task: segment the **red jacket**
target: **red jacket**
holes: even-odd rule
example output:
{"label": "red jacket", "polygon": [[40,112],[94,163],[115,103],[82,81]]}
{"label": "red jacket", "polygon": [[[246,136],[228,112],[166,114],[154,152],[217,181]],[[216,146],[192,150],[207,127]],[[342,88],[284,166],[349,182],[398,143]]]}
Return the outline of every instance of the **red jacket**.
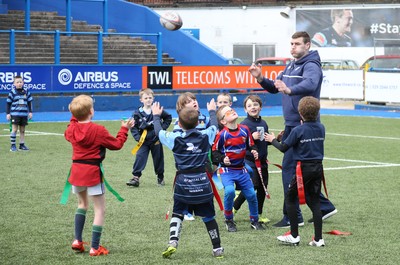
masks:
{"label": "red jacket", "polygon": [[109,133],[105,127],[91,122],[85,123],[79,123],[76,118],[72,117],[68,126],[64,134],[67,141],[71,142],[73,149],[73,153],[72,158],[73,162],[69,179],[70,183],[75,186],[93,186],[98,184],[102,181],[100,168],[99,163],[105,159],[106,149],[115,150],[120,150],[123,146],[127,139],[128,133],[128,128],[124,127],[121,127],[116,137],[114,137]]}

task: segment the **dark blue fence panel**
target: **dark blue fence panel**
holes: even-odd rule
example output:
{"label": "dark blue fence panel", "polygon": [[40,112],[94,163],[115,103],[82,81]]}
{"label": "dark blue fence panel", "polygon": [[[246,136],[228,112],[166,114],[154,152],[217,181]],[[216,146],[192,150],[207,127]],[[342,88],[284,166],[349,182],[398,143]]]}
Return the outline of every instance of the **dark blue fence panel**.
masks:
{"label": "dark blue fence panel", "polygon": [[[115,29],[119,32],[125,32],[132,33],[134,32],[147,33],[161,32],[163,36],[163,51],[168,53],[179,62],[185,65],[226,65],[227,61],[225,58],[182,30],[174,31],[167,30],[160,25],[159,20],[159,16],[156,12],[149,8],[144,6],[138,5],[122,0],[108,0],[108,25],[110,29]],[[95,4],[88,2],[72,1],[71,14],[74,20],[84,20],[91,24],[103,25],[103,6],[99,4]],[[31,0],[31,11],[56,11],[61,15],[66,15],[66,1]],[[3,0],[4,4],[8,5],[10,9],[25,10],[25,0]],[[157,44],[155,38],[148,38],[152,43]]]}

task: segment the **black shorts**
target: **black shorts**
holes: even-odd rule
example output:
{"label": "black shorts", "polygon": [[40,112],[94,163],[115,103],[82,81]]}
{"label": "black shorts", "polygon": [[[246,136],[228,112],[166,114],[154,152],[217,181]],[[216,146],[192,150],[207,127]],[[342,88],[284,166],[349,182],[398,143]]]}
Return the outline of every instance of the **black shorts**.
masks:
{"label": "black shorts", "polygon": [[177,214],[182,215],[182,216],[188,212],[200,217],[211,217],[215,216],[215,211],[213,199],[208,202],[203,203],[199,204],[189,204],[176,200],[174,200],[173,213]]}
{"label": "black shorts", "polygon": [[21,126],[25,126],[28,125],[28,117],[26,116],[11,116],[11,123],[17,125]]}

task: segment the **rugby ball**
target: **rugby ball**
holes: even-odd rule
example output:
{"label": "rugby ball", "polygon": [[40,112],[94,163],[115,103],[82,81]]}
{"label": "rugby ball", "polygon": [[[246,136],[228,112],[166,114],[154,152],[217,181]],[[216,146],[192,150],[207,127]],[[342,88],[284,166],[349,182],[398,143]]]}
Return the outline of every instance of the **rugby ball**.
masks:
{"label": "rugby ball", "polygon": [[183,23],[181,18],[179,14],[175,12],[171,11],[167,11],[169,12],[166,12],[160,16],[160,23],[162,26],[168,30],[174,31],[179,29],[182,27]]}

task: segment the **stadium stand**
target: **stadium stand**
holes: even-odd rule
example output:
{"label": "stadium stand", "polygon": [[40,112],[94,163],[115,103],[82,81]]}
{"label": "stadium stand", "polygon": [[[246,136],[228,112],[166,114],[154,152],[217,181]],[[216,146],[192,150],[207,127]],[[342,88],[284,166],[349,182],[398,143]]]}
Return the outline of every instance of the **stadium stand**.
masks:
{"label": "stadium stand", "polygon": [[[139,37],[134,37],[113,35],[103,37],[103,64],[155,64],[157,61],[157,50],[155,45]],[[50,64],[54,63],[54,36],[50,34],[25,34],[21,33],[16,35],[16,64]],[[70,36],[62,35],[60,38],[60,63],[65,64],[97,64],[97,35],[74,35]],[[66,25],[66,21],[65,16],[60,16],[55,12],[45,12],[31,11],[30,16],[31,24],[30,31],[54,31],[56,30],[65,31]],[[24,11],[16,10],[9,10],[8,14],[0,14],[0,30],[24,30],[24,19],[25,15]],[[101,25],[90,25],[85,21],[80,21],[72,20],[72,32],[97,32],[102,30]],[[0,35],[0,44],[2,48],[0,51],[0,64],[9,64],[9,34],[4,33]],[[165,52],[163,55],[163,64],[175,64],[179,63]],[[116,32],[110,28],[109,32]]]}

